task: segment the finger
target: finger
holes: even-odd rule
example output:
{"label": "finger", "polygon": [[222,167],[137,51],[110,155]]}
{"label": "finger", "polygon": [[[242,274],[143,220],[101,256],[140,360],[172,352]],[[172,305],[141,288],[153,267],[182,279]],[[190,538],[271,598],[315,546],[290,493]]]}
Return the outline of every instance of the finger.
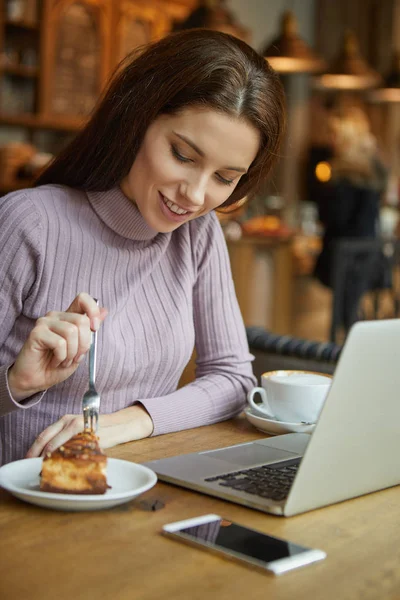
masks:
{"label": "finger", "polygon": [[67,364],[73,362],[79,362],[81,357],[88,351],[91,343],[91,338],[90,321],[87,316],[74,313],[70,313],[51,311],[43,318],[38,321],[40,325],[47,328],[65,338],[67,342],[67,346],[66,366],[71,366]]}
{"label": "finger", "polygon": [[97,305],[96,301],[88,294],[83,292],[77,296],[69,307],[66,312],[73,312],[83,314],[85,314],[89,317],[91,329],[94,331],[98,330],[107,313],[108,312],[103,310]]}
{"label": "finger", "polygon": [[66,422],[61,419],[51,425],[40,433],[29,450],[26,455],[26,458],[39,457],[46,446],[63,428]]}
{"label": "finger", "polygon": [[[80,331],[76,324],[52,318],[43,318],[38,321],[37,325],[32,332],[30,336],[34,344],[39,345],[41,350],[44,347],[53,351],[54,357],[53,366],[57,366],[62,363],[66,363],[62,366],[70,367],[74,360],[77,361],[79,356],[83,354],[87,349],[89,344],[83,345],[80,344]],[[87,332],[86,337],[90,337],[90,332],[88,326],[89,322],[87,318]],[[81,352],[78,353],[81,345]]]}
{"label": "finger", "polygon": [[74,313],[62,313],[62,321],[68,322],[72,324],[76,327],[77,331],[77,346],[76,353],[72,358],[75,362],[79,362],[87,352],[90,348],[92,336],[91,338],[90,318],[86,315],[82,315]]}
{"label": "finger", "polygon": [[75,435],[83,430],[83,424],[82,417],[77,415],[66,415],[41,432],[29,450],[26,456],[27,458],[43,456],[50,452],[52,452],[65,443]]}
{"label": "finger", "polygon": [[38,327],[31,331],[30,340],[31,341],[33,350],[35,350],[35,346],[37,346],[41,352],[43,349],[52,351],[54,356],[53,361],[53,366],[57,367],[67,359],[67,343],[66,339],[57,333],[52,331],[47,327]]}
{"label": "finger", "polygon": [[100,307],[100,319],[102,323],[108,314],[108,310],[104,307]]}
{"label": "finger", "polygon": [[60,337],[64,341],[60,341],[59,346],[54,352],[55,357],[58,361],[60,357],[57,352],[58,348],[62,349],[62,354],[66,356],[63,362],[63,366],[68,367],[70,366],[77,355],[79,346],[79,329],[73,324],[60,321],[56,321],[50,325],[50,331]]}
{"label": "finger", "polygon": [[69,440],[75,435],[83,431],[83,417],[79,415],[71,416],[73,415],[69,415],[63,418],[65,419],[69,418],[69,421],[64,421],[65,425],[63,429],[60,431],[46,444],[41,453],[40,456],[45,456],[49,453],[51,453],[58,448],[64,444]]}

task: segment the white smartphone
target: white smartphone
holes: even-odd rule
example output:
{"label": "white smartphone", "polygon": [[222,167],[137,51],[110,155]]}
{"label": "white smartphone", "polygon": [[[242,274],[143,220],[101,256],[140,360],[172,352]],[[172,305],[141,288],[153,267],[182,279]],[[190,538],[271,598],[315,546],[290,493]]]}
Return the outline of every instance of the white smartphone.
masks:
{"label": "white smartphone", "polygon": [[163,526],[163,533],[191,544],[197,545],[238,560],[272,573],[278,575],[326,558],[326,553],[321,550],[307,548],[279,538],[273,537],[256,530],[248,528],[223,518],[215,514],[210,514],[169,524]]}

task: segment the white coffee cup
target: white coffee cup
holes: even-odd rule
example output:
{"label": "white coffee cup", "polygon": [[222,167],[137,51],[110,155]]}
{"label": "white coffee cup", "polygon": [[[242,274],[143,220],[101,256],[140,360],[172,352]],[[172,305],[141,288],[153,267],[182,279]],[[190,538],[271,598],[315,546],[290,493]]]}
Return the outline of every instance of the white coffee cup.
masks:
{"label": "white coffee cup", "polygon": [[[315,423],[321,411],[333,378],[329,375],[309,371],[297,370],[278,370],[264,373],[261,377],[261,387],[255,387],[248,394],[248,403],[259,415],[285,422],[296,423],[304,422]],[[259,394],[261,401],[257,403],[253,398]]]}

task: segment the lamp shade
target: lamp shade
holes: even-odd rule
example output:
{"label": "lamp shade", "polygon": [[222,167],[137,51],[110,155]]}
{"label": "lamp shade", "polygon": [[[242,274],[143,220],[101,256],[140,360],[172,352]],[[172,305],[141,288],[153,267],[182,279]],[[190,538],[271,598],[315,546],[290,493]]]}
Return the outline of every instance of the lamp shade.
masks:
{"label": "lamp shade", "polygon": [[342,90],[358,90],[371,88],[379,85],[382,81],[380,74],[369,66],[360,54],[358,42],[355,35],[352,31],[347,30],[344,35],[342,44],[338,54],[329,68],[326,73],[316,78],[316,86],[324,88]]}
{"label": "lamp shade", "polygon": [[375,103],[396,103],[400,102],[400,52],[398,51],[393,54],[391,69],[388,76],[385,79],[383,87],[371,91],[368,97],[368,100]]}
{"label": "lamp shade", "polygon": [[317,73],[323,71],[326,66],[325,61],[317,56],[314,52],[301,37],[297,34],[297,23],[294,15],[292,11],[285,11],[281,21],[281,31],[277,38],[265,47],[262,54],[268,61],[273,69],[279,73]]}
{"label": "lamp shade", "polygon": [[239,23],[231,11],[225,6],[225,0],[200,0],[196,9],[194,9],[184,21],[174,25],[174,30],[190,29],[195,28],[206,28],[230,34],[250,44],[250,30]]}

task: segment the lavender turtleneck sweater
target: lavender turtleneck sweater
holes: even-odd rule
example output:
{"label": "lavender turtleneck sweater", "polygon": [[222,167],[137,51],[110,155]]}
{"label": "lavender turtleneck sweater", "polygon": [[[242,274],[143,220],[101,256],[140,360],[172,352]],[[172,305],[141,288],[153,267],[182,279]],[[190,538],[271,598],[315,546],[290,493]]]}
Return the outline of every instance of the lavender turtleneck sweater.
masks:
{"label": "lavender turtleneck sweater", "polygon": [[[147,409],[154,423],[154,435],[210,424],[232,417],[243,409],[247,390],[255,384],[244,328],[234,290],[225,242],[216,215],[211,213],[181,226],[172,233],[157,233],[149,227],[134,204],[117,188],[107,192],[86,193],[61,186],[52,185],[12,193],[0,199],[0,464],[22,458],[40,432],[65,414],[80,414],[81,400],[88,384],[87,362],[83,361],[75,373],[64,382],[21,403],[16,402],[10,394],[7,383],[7,371],[38,318],[51,310],[65,310],[80,291],[85,291],[98,299],[110,311],[98,335],[97,374],[96,386],[101,395],[101,413],[115,412],[139,402]],[[180,376],[191,355],[195,343],[197,354],[196,381],[178,390]]]}

